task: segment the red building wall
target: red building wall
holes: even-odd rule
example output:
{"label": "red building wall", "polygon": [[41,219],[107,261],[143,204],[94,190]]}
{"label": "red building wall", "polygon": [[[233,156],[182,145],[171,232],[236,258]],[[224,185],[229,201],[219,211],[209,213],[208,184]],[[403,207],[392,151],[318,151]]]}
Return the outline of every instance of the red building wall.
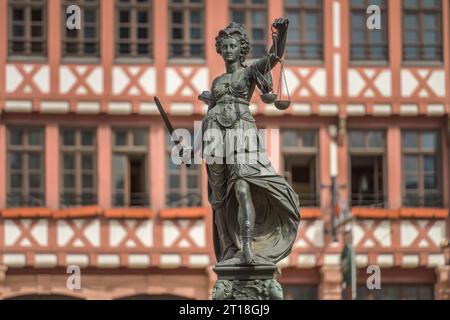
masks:
{"label": "red building wall", "polygon": [[[208,297],[214,277],[209,268],[214,262],[209,205],[207,199],[206,170],[202,171],[202,208],[166,208],[167,187],[165,129],[152,101],[155,94],[159,97],[177,127],[189,126],[204,115],[205,107],[196,97],[209,87],[213,79],[224,72],[222,59],[215,51],[215,36],[228,22],[228,0],[205,0],[205,59],[200,61],[173,61],[168,58],[168,0],[154,1],[153,14],[154,53],[152,63],[121,63],[114,56],[115,26],[114,1],[101,1],[101,54],[97,62],[71,61],[61,55],[61,6],[58,0],[48,0],[48,57],[42,61],[19,61],[7,54],[8,18],[8,1],[0,0],[0,173],[0,266],[7,266],[4,279],[0,276],[0,299],[22,294],[36,294],[42,281],[45,293],[59,293],[82,297],[113,298],[136,294],[172,294],[190,297]],[[387,204],[383,209],[353,208],[354,223],[353,240],[361,273],[369,264],[376,264],[386,271],[386,282],[393,284],[427,284],[436,287],[435,298],[448,297],[448,260],[438,242],[448,236],[449,177],[448,166],[448,118],[450,103],[450,7],[448,1],[442,1],[442,21],[444,58],[441,64],[410,64],[402,61],[402,4],[400,0],[388,0],[389,61],[382,65],[349,63],[349,0],[325,0],[324,5],[324,60],[315,64],[286,60],[286,74],[291,92],[292,106],[282,114],[271,105],[265,105],[255,94],[252,107],[258,126],[273,129],[269,148],[274,166],[281,174],[283,166],[278,128],[316,129],[319,137],[319,179],[321,185],[331,185],[332,168],[337,168],[337,183],[348,186],[350,181],[348,130],[377,128],[386,132],[385,173]],[[330,223],[330,188],[320,188],[320,207],[302,209],[303,219],[296,244],[290,257],[281,264],[283,271],[280,281],[286,284],[317,286],[320,298],[340,298],[340,255],[343,239],[334,244],[326,231]],[[402,164],[401,131],[408,128],[440,130],[443,207],[435,208],[407,208],[402,206]],[[14,125],[38,125],[45,128],[45,205],[40,208],[7,208],[7,128]],[[59,128],[72,125],[95,127],[97,135],[98,205],[73,209],[60,207],[60,162]],[[112,129],[116,127],[144,127],[148,129],[148,186],[149,208],[112,208]],[[65,268],[69,263],[82,264],[87,277],[87,287],[75,293],[65,288]],[[270,0],[268,6],[268,25],[275,18],[283,15],[283,1]],[[343,188],[339,192],[342,199],[348,199],[350,190]],[[130,280],[126,285],[117,283],[119,274]],[[106,284],[95,289],[100,280]],[[360,284],[364,284],[364,276],[360,276]],[[337,136],[330,134],[335,129]]]}

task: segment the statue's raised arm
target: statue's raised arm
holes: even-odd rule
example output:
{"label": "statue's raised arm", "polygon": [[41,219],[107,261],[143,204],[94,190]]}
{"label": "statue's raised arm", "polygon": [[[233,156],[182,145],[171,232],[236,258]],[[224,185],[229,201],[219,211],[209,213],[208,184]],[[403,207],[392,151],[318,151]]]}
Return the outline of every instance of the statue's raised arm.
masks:
{"label": "statue's raised arm", "polygon": [[283,57],[285,49],[287,33],[288,26],[289,24],[289,20],[284,18],[276,18],[272,24],[271,27],[277,31],[273,33],[273,39],[274,41],[269,51],[269,54],[255,62],[255,66],[260,73],[264,75],[272,69],[280,60]]}

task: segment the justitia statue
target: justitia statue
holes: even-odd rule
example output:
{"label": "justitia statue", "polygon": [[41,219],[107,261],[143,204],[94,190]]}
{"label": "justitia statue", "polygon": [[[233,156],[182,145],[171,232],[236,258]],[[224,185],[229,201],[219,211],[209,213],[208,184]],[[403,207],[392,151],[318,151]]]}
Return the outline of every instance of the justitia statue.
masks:
{"label": "justitia statue", "polygon": [[[277,18],[272,24],[274,42],[267,55],[248,66],[244,64],[250,49],[249,39],[243,25],[232,22],[216,36],[216,50],[222,57],[225,63],[226,73],[214,79],[210,91],[204,92],[198,97],[209,105],[208,111],[202,123],[204,135],[210,132],[221,132],[225,154],[234,156],[234,161],[227,160],[207,163],[209,201],[213,210],[213,233],[215,252],[217,260],[216,271],[234,268],[242,275],[232,278],[238,280],[243,279],[242,272],[253,272],[263,265],[275,268],[275,264],[288,255],[296,238],[299,221],[299,197],[283,177],[277,174],[268,159],[262,138],[257,133],[256,123],[249,109],[249,103],[257,86],[264,102],[273,103],[276,97],[272,89],[271,69],[279,62],[284,52],[289,21],[283,18]],[[248,132],[253,130],[257,136],[257,150],[245,147],[246,156],[257,153],[257,161],[238,161],[237,156],[243,149],[241,145],[247,143]],[[218,271],[219,281],[215,289],[215,299],[229,298],[232,282],[227,283]],[[203,151],[209,147],[203,136]],[[259,281],[258,290],[263,290]],[[270,287],[273,283],[265,283]]]}

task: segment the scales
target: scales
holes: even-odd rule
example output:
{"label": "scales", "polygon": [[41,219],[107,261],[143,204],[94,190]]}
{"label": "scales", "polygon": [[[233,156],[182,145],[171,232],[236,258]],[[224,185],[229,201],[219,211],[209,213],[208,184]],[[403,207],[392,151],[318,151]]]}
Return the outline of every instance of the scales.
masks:
{"label": "scales", "polygon": [[[265,103],[269,104],[274,103],[275,107],[280,110],[286,110],[290,106],[291,102],[289,91],[284,70],[284,66],[282,58],[276,56],[276,58],[280,64],[280,73],[278,85],[278,89],[276,95],[273,91],[262,93],[260,94],[261,100]],[[275,54],[277,51],[277,32],[271,27],[274,50]],[[287,96],[287,100],[282,100],[282,91],[281,93],[283,82],[286,90]],[[265,74],[268,74],[270,71],[270,63],[267,63],[266,66]],[[264,75],[262,78],[266,83],[267,87],[271,88],[272,87]],[[270,60],[270,55],[268,54],[269,62]]]}

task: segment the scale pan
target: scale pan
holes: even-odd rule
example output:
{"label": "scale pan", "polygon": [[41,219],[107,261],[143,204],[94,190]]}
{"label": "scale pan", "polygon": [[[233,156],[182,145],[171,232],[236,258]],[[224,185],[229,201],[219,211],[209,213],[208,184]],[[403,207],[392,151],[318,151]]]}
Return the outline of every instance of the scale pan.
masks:
{"label": "scale pan", "polygon": [[285,110],[289,107],[291,102],[288,100],[276,100],[274,104],[277,109],[281,110]]}
{"label": "scale pan", "polygon": [[274,103],[277,97],[277,95],[273,93],[265,93],[260,96],[262,101],[265,103],[270,104]]}

